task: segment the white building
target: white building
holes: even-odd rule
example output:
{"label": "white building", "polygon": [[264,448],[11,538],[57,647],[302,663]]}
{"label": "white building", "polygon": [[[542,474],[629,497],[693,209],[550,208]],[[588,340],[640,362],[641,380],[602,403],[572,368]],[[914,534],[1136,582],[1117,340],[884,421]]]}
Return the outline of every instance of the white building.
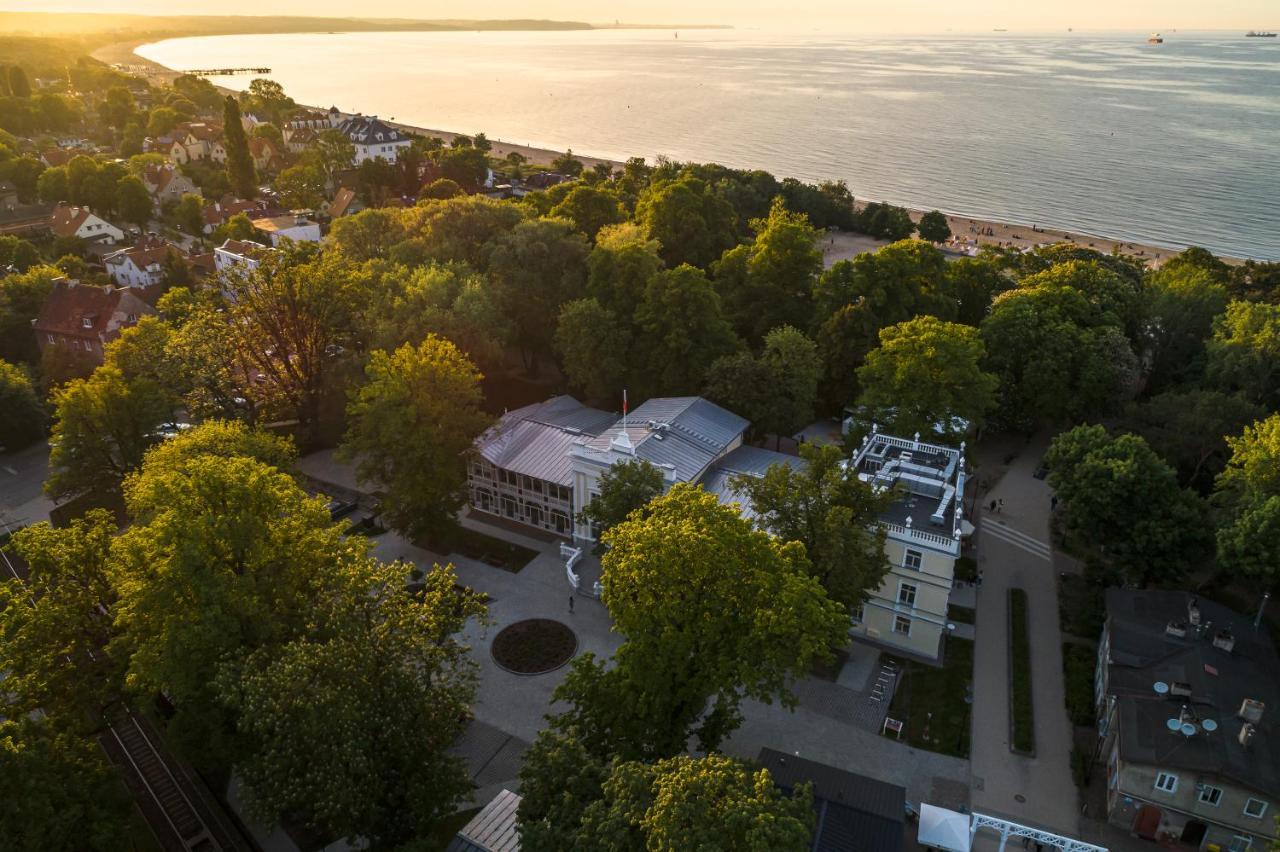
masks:
{"label": "white building", "polygon": [[894,490],[895,499],[879,520],[886,533],[885,551],[889,561],[889,574],[854,616],[854,634],[929,658],[937,658],[946,628],[949,599],[954,577],[954,562],[960,555],[964,524],[963,495],[966,476],[962,442],[959,450],[914,439],[900,438],[873,432],[866,437],[850,465],[860,478],[878,490]]}
{"label": "white building", "polygon": [[57,236],[78,238],[86,241],[112,245],[124,239],[124,231],[95,214],[87,207],[72,206],[60,203],[54,209],[50,217],[50,228]]}
{"label": "white building", "polygon": [[272,247],[279,247],[282,240],[287,239],[297,242],[321,242],[320,225],[302,215],[290,215],[262,218],[252,220],[253,227],[270,240]]}
{"label": "white building", "polygon": [[214,249],[215,272],[221,273],[231,270],[251,271],[259,267],[265,253],[271,250],[256,242],[229,239]]}
{"label": "white building", "polygon": [[351,141],[355,148],[353,163],[357,166],[365,161],[380,158],[393,163],[397,161],[400,151],[411,145],[411,137],[403,131],[390,126],[380,120],[375,116],[355,116],[342,121],[338,128]]}
{"label": "white building", "polygon": [[144,288],[162,283],[164,274],[163,265],[171,246],[162,239],[153,235],[146,235],[140,239],[135,246],[114,252],[103,257],[103,262],[112,280],[119,286],[127,287]]}

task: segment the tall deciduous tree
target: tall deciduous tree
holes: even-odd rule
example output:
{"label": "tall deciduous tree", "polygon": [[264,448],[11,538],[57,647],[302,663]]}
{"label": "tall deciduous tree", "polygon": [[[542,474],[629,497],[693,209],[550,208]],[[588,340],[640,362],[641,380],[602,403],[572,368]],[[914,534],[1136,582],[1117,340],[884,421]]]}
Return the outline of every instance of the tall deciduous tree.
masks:
{"label": "tall deciduous tree", "polygon": [[145,228],[150,220],[154,210],[152,199],[144,184],[136,177],[131,175],[121,178],[116,184],[117,202],[117,209],[121,218],[128,222],[132,222],[140,228]]}
{"label": "tall deciduous tree", "polygon": [[805,545],[810,571],[832,598],[850,609],[865,601],[868,591],[878,587],[888,568],[884,555],[884,532],[877,518],[886,507],[887,498],[876,493],[843,464],[844,455],[838,446],[801,445],[801,464],[771,466],[763,477],[739,476],[733,480],[733,487],[746,498],[757,514],[759,525],[784,541],[798,541]]}
{"label": "tall deciduous tree", "polygon": [[582,510],[580,514],[583,520],[595,524],[602,534],[625,520],[634,512],[642,509],[654,498],[661,494],[665,485],[662,472],[647,461],[638,458],[615,463],[600,476],[599,493]]}
{"label": "tall deciduous tree", "polygon": [[249,802],[265,819],[291,812],[328,837],[339,836],[387,849],[428,833],[436,821],[451,814],[472,785],[464,762],[449,752],[465,726],[475,689],[476,665],[457,636],[469,619],[482,614],[485,607],[476,593],[456,591],[452,566],[433,568],[421,592],[411,597],[402,589],[406,567],[367,560],[344,581],[351,590],[317,612],[319,634],[297,639],[278,649],[262,649],[249,656],[242,671],[223,669],[221,688],[239,714],[239,731],[248,740],[246,757],[237,766],[245,781]]}
{"label": "tall deciduous tree", "polygon": [[816,278],[822,270],[822,253],[817,247],[818,233],[805,215],[789,212],[780,196],[774,200],[767,218],[753,220],[750,224],[756,236],[752,245],[732,248],[713,267],[716,283],[728,316],[739,334],[752,343],[759,342],[769,330],[783,325],[804,326],[812,313],[810,298]]}
{"label": "tall deciduous tree", "polygon": [[141,464],[145,450],[158,440],[157,428],[172,416],[173,399],[157,382],[145,377],[128,380],[118,367],[109,364],[98,368],[86,379],[74,380],[52,394],[55,408],[50,457],[51,477],[45,482],[45,490],[51,497],[60,498],[91,489],[105,494],[118,492],[123,478]]}
{"label": "tall deciduous tree", "polygon": [[1206,343],[1212,335],[1215,320],[1225,312],[1228,300],[1225,286],[1209,273],[1197,267],[1182,264],[1171,267],[1167,265],[1149,276],[1143,289],[1146,334],[1150,365],[1146,391],[1151,394],[1194,383],[1203,378],[1206,365]]}
{"label": "tall deciduous tree", "polygon": [[53,725],[80,732],[96,725],[101,711],[117,685],[118,668],[103,650],[112,635],[112,621],[106,609],[115,598],[107,580],[106,565],[117,523],[105,510],[94,510],[64,529],[56,529],[43,522],[17,532],[8,546],[26,561],[30,572],[25,583],[16,577],[0,585],[0,669],[6,673],[4,690],[0,694],[0,717],[13,719],[42,710]]}
{"label": "tall deciduous tree", "polygon": [[248,141],[242,124],[239,104],[233,96],[229,95],[224,100],[223,118],[227,176],[234,191],[240,198],[253,198],[257,193],[257,178],[253,160],[248,147]]}
{"label": "tall deciduous tree", "polygon": [[789,436],[812,421],[822,372],[822,362],[816,345],[800,331],[787,325],[771,330],[766,336],[762,352],[757,356],[742,352],[720,358],[712,364],[707,376],[707,396],[750,420],[756,435]]}
{"label": "tall deciduous tree", "polygon": [[1199,564],[1208,553],[1210,541],[1201,501],[1192,493],[1179,487],[1174,471],[1150,449],[1142,438],[1134,435],[1109,436],[1102,426],[1080,426],[1056,436],[1045,458],[1052,485],[1066,507],[1069,527],[1092,545],[1099,547],[1104,557],[1132,583],[1143,586],[1158,580],[1174,581]]}
{"label": "tall deciduous tree", "polygon": [[713,749],[740,721],[738,706],[744,697],[795,705],[787,681],[843,639],[848,629],[848,615],[809,574],[801,544],[781,543],[699,488],[678,483],[665,495],[650,501],[647,512],[614,526],[603,538],[609,549],[603,557],[603,600],[625,640],[608,671],[588,656],[580,659],[557,695],[574,706],[556,722],[565,730],[577,729],[592,752],[626,759],[659,758],[684,752],[689,737],[696,732],[704,749]]}
{"label": "tall deciduous tree", "polygon": [[129,847],[128,830],[131,806],[127,794],[93,742],[51,729],[48,723],[29,718],[0,721],[0,832],[9,848],[50,852],[111,852]]}
{"label": "tall deciduous tree", "polygon": [[550,212],[551,216],[566,219],[573,222],[576,228],[594,244],[598,233],[603,227],[620,223],[626,220],[625,211],[616,193],[606,189],[578,184]]}
{"label": "tall deciduous tree", "polygon": [[946,217],[939,211],[935,210],[923,214],[917,226],[917,230],[920,238],[933,243],[943,243],[953,235]]}
{"label": "tall deciduous tree", "polygon": [[13,363],[37,364],[39,357],[35,335],[32,331],[32,322],[38,317],[40,310],[52,287],[53,281],[62,276],[62,272],[54,266],[32,266],[25,272],[8,274],[0,278],[0,357]]}
{"label": "tall deciduous tree", "polygon": [[1125,428],[1142,436],[1151,448],[1175,468],[1183,485],[1194,488],[1203,494],[1211,490],[1215,477],[1224,470],[1229,454],[1227,436],[1239,435],[1246,427],[1266,414],[1263,409],[1240,396],[1207,390],[1191,390],[1182,392],[1171,391],[1157,395],[1139,404],[1130,406],[1123,421]]}
{"label": "tall deciduous tree", "polygon": [[565,374],[571,384],[585,393],[588,398],[597,400],[607,398],[626,386],[630,367],[628,359],[631,349],[632,332],[628,324],[594,298],[571,301],[562,307],[557,324],[555,346]]}
{"label": "tall deciduous tree", "polygon": [[1215,322],[1213,336],[1208,345],[1208,379],[1224,390],[1238,390],[1254,401],[1273,409],[1280,408],[1280,304],[1230,302],[1224,315]]}
{"label": "tall deciduous tree", "polygon": [[643,366],[644,396],[693,394],[702,387],[707,367],[718,358],[736,351],[741,345],[722,312],[720,300],[704,273],[689,264],[657,274],[647,285],[644,298],[634,315],[639,330],[636,356]]}
{"label": "tall deciduous tree", "polygon": [[430,334],[419,346],[403,346],[394,352],[374,351],[366,370],[368,382],[355,392],[348,409],[351,424],[344,447],[358,461],[361,476],[381,488],[383,512],[391,525],[411,538],[445,535],[455,528],[455,515],[464,502],[467,454],[490,419],[481,409],[480,372],[451,342]]}
{"label": "tall deciduous tree", "polygon": [[1217,478],[1214,500],[1221,507],[1222,517],[1217,534],[1218,559],[1222,568],[1255,578],[1273,588],[1280,577],[1280,414],[1273,415],[1246,428],[1239,436],[1226,438],[1231,454],[1227,467]]}
{"label": "tall deciduous tree", "polygon": [[45,432],[46,416],[44,407],[36,393],[31,379],[24,370],[4,360],[0,360],[0,409],[5,413],[0,419],[0,446],[9,451],[20,449],[40,438]]}
{"label": "tall deciduous tree", "polygon": [[656,181],[645,190],[637,203],[635,219],[648,230],[649,236],[660,244],[660,254],[667,265],[673,268],[685,263],[705,269],[736,242],[736,214],[732,206],[714,193],[708,184],[697,178],[683,177],[677,180]]}
{"label": "tall deciduous tree", "polygon": [[926,315],[880,330],[880,347],[868,353],[866,362],[857,372],[861,391],[858,401],[874,419],[896,435],[939,432],[950,440],[959,440],[969,425],[980,426],[985,416],[995,406],[998,378],[982,370],[985,349],[977,328],[948,322]]}
{"label": "tall deciduous tree", "polygon": [[588,261],[589,271],[586,291],[603,306],[625,319],[631,317],[643,298],[648,282],[662,270],[663,264],[657,241],[649,238],[646,231],[640,225],[630,222],[602,228],[597,234],[595,244]]}

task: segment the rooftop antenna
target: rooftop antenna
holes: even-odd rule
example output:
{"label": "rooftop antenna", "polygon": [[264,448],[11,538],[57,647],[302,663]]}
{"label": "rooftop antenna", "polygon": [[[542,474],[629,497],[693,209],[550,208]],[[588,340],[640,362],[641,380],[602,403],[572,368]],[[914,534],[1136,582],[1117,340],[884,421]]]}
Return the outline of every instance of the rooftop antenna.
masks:
{"label": "rooftop antenna", "polygon": [[623,395],[623,402],[621,427],[619,432],[610,443],[612,448],[627,453],[634,453],[634,446],[631,441],[627,429],[627,392],[624,388]]}

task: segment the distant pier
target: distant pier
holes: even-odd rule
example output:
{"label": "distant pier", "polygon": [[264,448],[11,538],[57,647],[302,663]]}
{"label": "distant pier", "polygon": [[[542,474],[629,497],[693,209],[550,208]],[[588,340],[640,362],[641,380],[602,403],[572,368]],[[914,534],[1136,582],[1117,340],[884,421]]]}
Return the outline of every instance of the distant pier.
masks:
{"label": "distant pier", "polygon": [[194,76],[206,77],[207,76],[222,76],[244,74],[267,74],[271,73],[271,69],[266,67],[245,67],[241,68],[230,68],[198,69],[188,70],[182,73]]}

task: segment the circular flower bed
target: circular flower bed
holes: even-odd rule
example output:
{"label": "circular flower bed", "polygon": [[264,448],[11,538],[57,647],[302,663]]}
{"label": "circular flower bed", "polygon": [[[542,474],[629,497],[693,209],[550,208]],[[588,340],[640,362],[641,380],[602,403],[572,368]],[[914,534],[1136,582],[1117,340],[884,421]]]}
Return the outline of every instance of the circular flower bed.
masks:
{"label": "circular flower bed", "polygon": [[529,619],[509,625],[498,633],[493,642],[491,653],[496,663],[502,668],[513,673],[529,675],[546,673],[559,668],[571,659],[577,651],[578,641],[575,633],[565,624],[551,619]]}

